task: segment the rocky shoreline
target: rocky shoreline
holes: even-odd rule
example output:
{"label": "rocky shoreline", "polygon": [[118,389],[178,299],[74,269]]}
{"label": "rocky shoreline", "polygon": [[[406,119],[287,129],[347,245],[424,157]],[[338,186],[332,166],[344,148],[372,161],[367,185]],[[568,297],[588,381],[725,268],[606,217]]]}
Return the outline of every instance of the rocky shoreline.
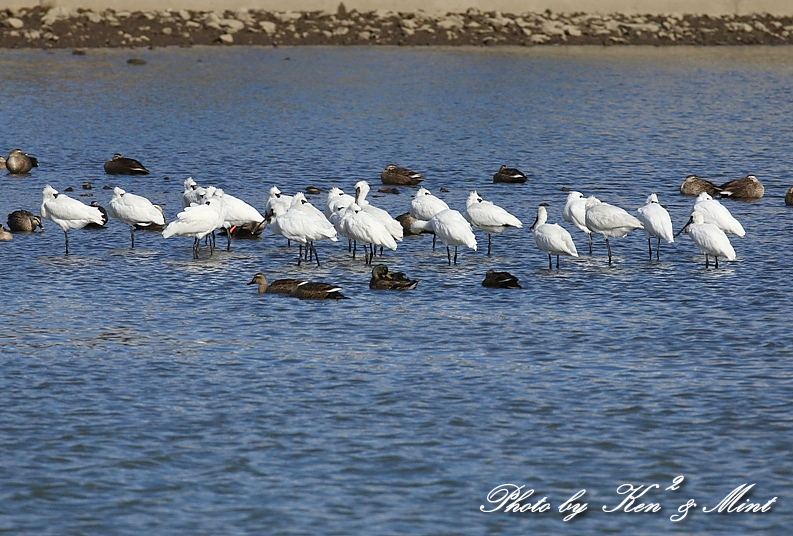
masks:
{"label": "rocky shoreline", "polygon": [[793,44],[793,17],[776,17],[764,14],[742,16],[586,14],[526,13],[518,15],[469,9],[465,12],[432,17],[422,12],[402,13],[380,10],[369,12],[347,11],[341,3],[336,12],[278,12],[243,10],[221,12],[207,11],[169,10],[139,12],[38,7],[0,10],[0,48],[52,48],[147,47],[207,45],[266,45],[270,46],[331,45],[398,45],[415,46],[438,45],[516,45],[523,46],[546,45],[774,45]]}

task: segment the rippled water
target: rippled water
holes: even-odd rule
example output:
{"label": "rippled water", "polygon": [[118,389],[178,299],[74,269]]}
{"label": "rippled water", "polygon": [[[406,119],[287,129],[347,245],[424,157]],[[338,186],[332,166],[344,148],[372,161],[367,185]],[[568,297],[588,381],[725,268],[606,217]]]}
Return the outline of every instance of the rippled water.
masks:
{"label": "rippled water", "polygon": [[[138,233],[136,250],[128,250],[128,229],[113,220],[106,230],[71,232],[71,256],[63,256],[63,234],[49,221],[45,232],[0,243],[2,265],[0,530],[18,534],[247,533],[399,534],[570,533],[734,533],[754,529],[783,534],[789,525],[793,431],[789,284],[793,237],[783,194],[793,183],[793,50],[788,48],[650,49],[547,49],[192,48],[133,52],[148,61],[142,68],[125,64],[131,51],[91,51],[86,55],[7,50],[1,57],[2,153],[18,146],[39,157],[40,167],[24,178],[2,176],[1,214],[23,207],[37,213],[44,184],[106,204],[111,194],[101,186],[117,185],[161,203],[170,219],[179,211],[183,178],[216,185],[262,208],[270,185],[291,193],[310,185],[351,189],[362,178],[377,186],[380,169],[392,162],[424,172],[425,185],[460,211],[471,188],[511,211],[527,225],[494,237],[493,254],[463,250],[453,268],[426,237],[407,238],[383,262],[422,280],[415,292],[369,292],[367,267],[349,258],[344,244],[318,243],[323,266],[296,266],[296,251],[269,233],[193,261],[190,240]],[[727,205],[748,231],[745,239],[732,239],[739,259],[708,271],[688,236],[662,248],[661,262],[648,262],[643,233],[613,241],[615,264],[607,266],[603,241],[596,240],[594,257],[567,258],[553,271],[527,231],[539,202],[549,202],[550,221],[561,221],[565,185],[633,211],[655,190],[680,229],[694,201],[676,193],[682,178],[692,172],[719,182],[754,172],[766,186],[765,199]],[[256,294],[246,283],[257,270],[273,278],[297,276],[340,283],[351,300],[330,303]],[[553,506],[545,513],[482,513],[488,491],[505,482],[526,486]],[[705,513],[738,485],[754,482],[753,501],[779,500],[764,514]],[[660,484],[641,501],[661,503],[657,513],[605,513],[619,504],[618,485]],[[116,151],[138,157],[153,173],[143,178],[105,176],[101,164]],[[479,284],[489,268],[509,270],[521,279],[523,291],[491,290]],[[519,167],[532,176],[525,185],[492,185],[491,174],[502,164]],[[406,211],[414,190],[401,187],[399,195],[370,195],[371,201],[395,214]],[[582,488],[588,512],[564,523],[557,507]],[[668,520],[690,498],[699,504],[682,523]],[[665,490],[677,474],[687,477],[679,491]],[[584,253],[585,237],[566,224]],[[324,194],[309,199],[322,206]]]}

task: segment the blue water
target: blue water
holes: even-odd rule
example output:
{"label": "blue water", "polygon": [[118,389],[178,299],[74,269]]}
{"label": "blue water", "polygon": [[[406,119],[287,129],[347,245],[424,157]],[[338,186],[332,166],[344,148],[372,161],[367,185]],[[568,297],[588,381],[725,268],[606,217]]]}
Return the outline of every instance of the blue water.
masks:
{"label": "blue water", "polygon": [[[791,521],[793,430],[789,284],[793,235],[782,195],[793,183],[793,48],[596,48],[523,49],[207,48],[87,52],[4,51],[0,59],[1,154],[17,146],[37,156],[41,165],[26,177],[1,176],[0,215],[22,207],[37,213],[45,183],[107,206],[114,185],[161,203],[169,220],[179,211],[183,179],[217,185],[261,209],[271,184],[290,194],[312,184],[324,190],[308,199],[323,207],[327,188],[371,181],[370,201],[395,215],[407,211],[414,189],[378,195],[379,173],[390,162],[425,173],[425,186],[460,211],[471,188],[517,215],[526,226],[493,237],[493,256],[486,256],[486,236],[478,232],[479,252],[460,249],[458,266],[448,266],[442,246],[433,252],[428,237],[407,237],[383,262],[422,281],[414,292],[392,293],[368,290],[369,269],[347,254],[346,243],[317,243],[323,265],[296,265],[296,250],[271,234],[191,259],[191,239],[139,233],[132,251],[127,227],[112,219],[106,230],[70,232],[71,256],[63,256],[63,232],[46,220],[46,231],[0,243],[2,276],[0,407],[0,530],[11,534],[255,534],[746,533],[786,534]],[[684,224],[694,202],[676,191],[689,172],[720,182],[754,172],[767,189],[760,202],[724,202],[747,230],[745,239],[731,238],[739,258],[709,271],[688,236],[662,248],[660,262],[648,261],[644,234],[613,240],[614,265],[608,266],[602,239],[596,239],[594,255],[563,259],[552,271],[528,231],[540,202],[549,202],[550,221],[563,223],[586,254],[586,236],[560,220],[566,186],[634,211],[653,190],[670,211],[676,231]],[[247,283],[256,272],[339,283],[351,300],[318,303],[256,293]],[[486,513],[488,491],[507,483],[535,490],[531,503],[545,496],[552,509],[537,513]],[[657,502],[662,510],[650,513],[611,512],[623,499],[616,489],[623,484],[660,485],[636,502]],[[756,484],[739,502],[773,503],[767,513],[706,513],[740,484]],[[153,172],[147,177],[107,177],[101,166],[115,151],[138,158]],[[490,268],[517,274],[523,290],[488,290],[479,283]],[[518,167],[531,177],[524,185],[491,184],[500,164]],[[558,506],[582,488],[588,511],[565,523]],[[682,522],[669,521],[690,498],[698,503]],[[686,478],[678,490],[667,489],[678,474]],[[147,60],[143,67],[125,63],[133,55]]]}

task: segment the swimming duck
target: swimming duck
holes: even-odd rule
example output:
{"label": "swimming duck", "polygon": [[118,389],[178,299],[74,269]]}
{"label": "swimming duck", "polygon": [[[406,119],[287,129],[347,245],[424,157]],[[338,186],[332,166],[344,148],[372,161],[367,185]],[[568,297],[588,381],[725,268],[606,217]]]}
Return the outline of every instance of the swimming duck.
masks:
{"label": "swimming duck", "polygon": [[422,234],[418,232],[413,232],[411,229],[412,224],[417,220],[408,212],[399,215],[394,218],[402,225],[403,231],[403,236],[416,236]]}
{"label": "swimming duck", "polygon": [[496,288],[508,288],[506,289],[522,288],[519,283],[517,277],[507,272],[495,271],[491,269],[486,272],[485,278],[482,282],[483,287]]}
{"label": "swimming duck", "polygon": [[1,225],[0,226],[0,241],[9,241],[13,239],[13,235],[8,231]]}
{"label": "swimming duck", "polygon": [[719,195],[722,197],[728,197],[734,199],[740,199],[745,200],[762,198],[764,194],[764,188],[755,175],[750,174],[742,178],[730,181],[721,185]]}
{"label": "swimming duck", "polygon": [[396,185],[413,186],[418,184],[425,179],[422,175],[409,169],[400,167],[391,164],[386,166],[385,170],[381,174],[381,180],[384,185]]}
{"label": "swimming duck", "polygon": [[19,149],[13,149],[10,153],[5,162],[5,166],[10,174],[26,174],[34,167],[38,167],[38,163],[37,159],[23,152]]}
{"label": "swimming duck", "polygon": [[41,222],[41,218],[26,210],[18,210],[9,214],[7,218],[7,222],[9,229],[13,232],[31,232],[35,231],[37,227],[44,231],[44,228]]}
{"label": "swimming duck", "polygon": [[327,283],[317,282],[307,282],[298,286],[296,290],[291,295],[300,299],[307,300],[344,299],[349,299],[340,293],[341,287],[332,285]]}
{"label": "swimming duck", "polygon": [[711,195],[717,195],[720,190],[715,184],[705,179],[700,178],[693,174],[687,176],[681,184],[679,190],[681,194],[686,195],[696,196],[703,192],[705,192]]}
{"label": "swimming duck", "polygon": [[388,267],[382,263],[373,268],[369,285],[370,289],[381,290],[406,290],[415,289],[420,280],[410,280],[403,272],[389,273]]}
{"label": "swimming duck", "polygon": [[785,204],[789,206],[793,206],[793,187],[791,187],[787,192],[785,196]]}
{"label": "swimming duck", "polygon": [[509,168],[502,164],[498,171],[493,176],[493,183],[525,183],[527,179],[526,175],[517,169],[513,168]]}
{"label": "swimming duck", "polygon": [[259,272],[254,275],[252,280],[247,285],[258,284],[258,293],[265,293],[292,294],[301,285],[307,283],[307,281],[300,279],[282,279],[271,282],[273,283],[269,283],[264,273]]}
{"label": "swimming duck", "polygon": [[119,175],[144,175],[149,174],[149,171],[137,160],[130,158],[124,157],[119,153],[115,153],[112,159],[105,162],[104,165],[104,169],[107,174]]}

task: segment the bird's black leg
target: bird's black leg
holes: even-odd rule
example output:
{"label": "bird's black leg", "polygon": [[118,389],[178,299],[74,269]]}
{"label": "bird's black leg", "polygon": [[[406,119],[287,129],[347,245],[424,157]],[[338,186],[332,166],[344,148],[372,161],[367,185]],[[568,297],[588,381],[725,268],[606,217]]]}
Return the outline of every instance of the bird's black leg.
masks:
{"label": "bird's black leg", "polygon": [[612,256],[610,248],[610,246],[608,238],[606,238],[606,241],[608,253],[608,260],[609,266],[612,262]]}
{"label": "bird's black leg", "polygon": [[134,249],[135,247],[135,243],[134,236],[135,228],[133,225],[131,228],[130,226],[131,236],[131,249]]}
{"label": "bird's black leg", "polygon": [[65,239],[65,255],[69,255],[69,244],[68,235],[67,231],[64,231]]}
{"label": "bird's black leg", "polygon": [[457,264],[457,246],[455,246],[454,263],[456,266]]}
{"label": "bird's black leg", "polygon": [[706,269],[709,268],[709,263],[708,256],[709,255],[705,254],[706,265]]}
{"label": "bird's black leg", "polygon": [[490,256],[491,254],[491,235],[492,234],[488,233],[488,248],[487,255]]}
{"label": "bird's black leg", "polygon": [[300,266],[302,259],[303,254],[302,249],[302,244],[299,244],[298,264],[298,266]]}
{"label": "bird's black leg", "polygon": [[448,245],[447,248],[447,257],[449,266],[451,266],[451,255],[450,250]]}
{"label": "bird's black leg", "polygon": [[436,244],[436,236],[437,235],[433,234],[433,250],[435,250]]}
{"label": "bird's black leg", "polygon": [[656,259],[659,260],[660,260],[660,246],[661,240],[659,236],[657,240],[656,255]]}
{"label": "bird's black leg", "polygon": [[718,266],[718,257],[717,255],[713,257],[715,257],[715,267],[717,270]]}
{"label": "bird's black leg", "polygon": [[560,266],[559,263],[559,255],[557,255],[556,258],[556,266],[557,270],[558,270]]}
{"label": "bird's black leg", "polygon": [[648,241],[649,257],[651,261],[652,259],[652,252],[651,243],[651,239],[652,238],[648,237]]}
{"label": "bird's black leg", "polygon": [[552,268],[552,257],[550,253],[548,254],[549,260],[549,270],[553,269]]}
{"label": "bird's black leg", "polygon": [[592,243],[593,245],[592,234],[590,233],[588,235],[589,247],[589,251],[590,257],[592,254],[592,250],[593,248]]}
{"label": "bird's black leg", "polygon": [[318,257],[318,254],[313,244],[313,242],[311,242],[311,248],[313,252],[315,260],[316,260],[318,268],[319,266],[320,268],[320,261]]}

